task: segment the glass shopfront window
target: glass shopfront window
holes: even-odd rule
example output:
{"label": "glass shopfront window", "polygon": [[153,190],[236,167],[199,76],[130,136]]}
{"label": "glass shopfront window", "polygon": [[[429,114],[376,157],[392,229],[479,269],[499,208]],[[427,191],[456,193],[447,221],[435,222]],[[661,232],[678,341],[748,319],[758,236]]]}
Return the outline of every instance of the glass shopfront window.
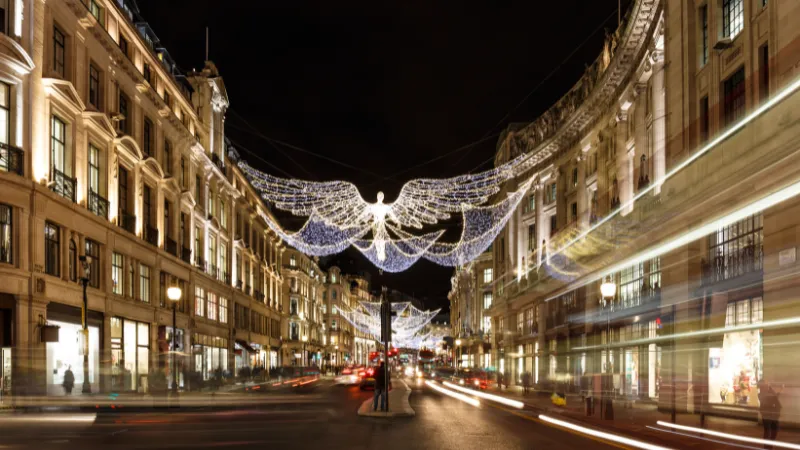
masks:
{"label": "glass shopfront window", "polygon": [[113,316],[111,320],[111,348],[112,365],[111,369],[112,381],[112,391],[130,391],[147,392],[147,378],[150,366],[149,362],[150,352],[149,344],[150,334],[150,327],[148,323],[134,321]]}
{"label": "glass shopfront window", "polygon": [[215,372],[220,372],[225,376],[229,374],[228,363],[228,340],[224,338],[211,336],[200,334],[194,334],[192,343],[193,347],[194,363],[194,372],[202,375],[202,380],[207,380],[216,376]]}
{"label": "glass shopfront window", "polygon": [[[722,348],[709,348],[709,403],[759,407],[757,383],[763,377],[763,343],[761,330],[750,330],[724,333]],[[728,304],[726,314],[726,327],[731,327],[763,322],[763,301],[761,297],[739,300]]]}
{"label": "glass shopfront window", "polygon": [[167,386],[171,389],[173,373],[177,373],[179,387],[183,388],[185,382],[184,378],[186,354],[185,351],[185,331],[179,328],[175,334],[171,326],[159,326],[158,331],[159,361],[159,367],[166,372]]}
{"label": "glass shopfront window", "polygon": [[[47,342],[47,395],[65,395],[65,390],[63,384],[65,371],[71,370],[74,376],[74,383],[71,395],[81,394],[84,379],[83,360],[83,353],[84,349],[81,324],[49,320],[47,324],[59,326],[59,342]],[[89,381],[93,392],[99,392],[99,368],[100,332],[98,327],[89,325]]]}

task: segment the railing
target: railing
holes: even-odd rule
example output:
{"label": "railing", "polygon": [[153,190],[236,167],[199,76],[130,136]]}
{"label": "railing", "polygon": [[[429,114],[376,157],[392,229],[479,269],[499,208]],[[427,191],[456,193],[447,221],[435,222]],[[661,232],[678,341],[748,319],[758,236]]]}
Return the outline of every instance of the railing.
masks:
{"label": "railing", "polygon": [[243,286],[243,281],[241,280],[237,280],[236,284],[236,288],[240,290],[242,290]]}
{"label": "railing", "polygon": [[223,278],[223,280],[225,284],[230,285],[231,283],[231,278],[230,273],[224,271],[222,272]]}
{"label": "railing", "polygon": [[166,236],[165,243],[165,247],[166,251],[174,256],[178,257],[178,247],[177,243],[174,239],[167,237]]}
{"label": "railing", "polygon": [[218,279],[219,279],[219,271],[218,267],[214,264],[209,264],[208,267],[208,272],[213,278]]}
{"label": "railing", "polygon": [[158,244],[159,230],[149,225],[145,225],[144,230],[144,237],[145,241],[152,245],[157,246]]}
{"label": "railing", "polygon": [[0,143],[0,170],[13,173],[22,176],[24,175],[24,151],[16,147],[4,143]]}
{"label": "railing", "polygon": [[201,255],[197,255],[195,259],[195,266],[201,269],[201,270],[205,270],[206,266],[206,261],[202,259],[202,257]]}
{"label": "railing", "polygon": [[704,277],[703,278],[704,284],[711,284],[735,278],[750,273],[763,271],[763,246],[758,246],[751,244],[737,251],[731,252],[727,254],[719,254],[713,258],[710,262],[704,261],[702,263]]}
{"label": "railing", "polygon": [[251,286],[248,284],[247,283],[244,287],[244,293],[248,295],[251,295],[252,291],[251,290]]}
{"label": "railing", "polygon": [[90,189],[89,191],[88,204],[88,209],[93,213],[98,216],[108,219],[109,201],[95,192]]}
{"label": "railing", "polygon": [[191,249],[186,247],[181,247],[181,259],[188,264],[191,264]]}
{"label": "railing", "polygon": [[52,183],[51,189],[57,194],[75,203],[76,199],[75,193],[77,180],[76,179],[68,176],[64,173],[52,167]]}
{"label": "railing", "polygon": [[266,301],[265,300],[265,294],[258,290],[255,290],[254,293],[254,297],[258,300],[262,302]]}
{"label": "railing", "polygon": [[136,216],[128,214],[121,210],[118,214],[118,223],[121,228],[131,233],[135,233],[136,221]]}

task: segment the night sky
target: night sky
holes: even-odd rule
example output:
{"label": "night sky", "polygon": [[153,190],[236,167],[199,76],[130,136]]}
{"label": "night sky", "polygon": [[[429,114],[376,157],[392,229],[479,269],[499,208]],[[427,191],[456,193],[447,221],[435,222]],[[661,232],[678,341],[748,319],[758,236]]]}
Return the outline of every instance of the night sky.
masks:
{"label": "night sky", "polygon": [[[563,95],[601,51],[605,29],[612,30],[617,22],[617,0],[593,0],[457,2],[330,2],[230,0],[224,2],[205,0],[137,0],[141,12],[183,71],[203,68],[206,26],[210,31],[210,55],[225,81],[231,103],[226,119],[226,132],[244,158],[257,168],[283,176],[320,180],[342,179],[356,183],[366,201],[374,202],[378,190],[384,191],[388,202],[395,198],[404,182],[417,177],[447,177],[490,167],[499,134],[509,123],[531,121]],[[452,269],[421,261],[404,274],[373,275],[373,280],[424,299],[429,307],[446,307]],[[374,270],[356,250],[332,258],[347,271]],[[319,158],[303,151],[313,152],[330,159]],[[630,2],[622,1],[624,12]]]}

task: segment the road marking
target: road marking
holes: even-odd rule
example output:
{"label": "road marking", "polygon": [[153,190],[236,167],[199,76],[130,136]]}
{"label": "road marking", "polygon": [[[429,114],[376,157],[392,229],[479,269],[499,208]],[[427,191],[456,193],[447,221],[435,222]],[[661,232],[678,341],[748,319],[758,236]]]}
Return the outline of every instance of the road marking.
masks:
{"label": "road marking", "polygon": [[724,445],[748,449],[761,450],[762,447],[755,447],[729,442],[713,439],[706,438],[686,433],[682,433],[665,429],[660,428],[651,426],[646,426],[646,428],[662,432],[678,435],[700,440],[718,443],[724,444]]}
{"label": "road marking", "polygon": [[657,421],[657,425],[669,428],[693,432],[745,442],[764,445],[800,450],[800,445],[779,441],[775,441],[749,437],[726,433],[706,429],[680,425],[662,421]]}

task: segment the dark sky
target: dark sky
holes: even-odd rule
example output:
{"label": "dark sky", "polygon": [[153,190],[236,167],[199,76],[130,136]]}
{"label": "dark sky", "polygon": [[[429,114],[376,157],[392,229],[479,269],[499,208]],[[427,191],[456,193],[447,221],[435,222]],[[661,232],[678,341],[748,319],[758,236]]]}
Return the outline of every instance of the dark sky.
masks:
{"label": "dark sky", "polygon": [[[210,28],[210,57],[223,75],[231,102],[225,129],[243,156],[256,167],[280,175],[319,180],[343,179],[356,183],[366,200],[374,201],[377,190],[386,192],[387,201],[395,198],[403,183],[412,178],[452,176],[490,166],[499,134],[509,123],[532,120],[564,94],[601,50],[605,28],[616,27],[617,0],[595,0],[451,2],[380,2],[211,0],[137,0],[142,14],[182,69],[203,68],[206,26]],[[380,276],[379,282],[427,299],[429,307],[446,307],[451,269],[420,261],[409,272]],[[340,256],[348,266],[371,268],[356,251]],[[335,160],[341,165],[291,148],[271,143],[256,133]],[[424,163],[484,138],[483,142],[430,163]],[[535,91],[536,86],[555,69],[555,73]],[[622,1],[624,11],[630,0]]]}

